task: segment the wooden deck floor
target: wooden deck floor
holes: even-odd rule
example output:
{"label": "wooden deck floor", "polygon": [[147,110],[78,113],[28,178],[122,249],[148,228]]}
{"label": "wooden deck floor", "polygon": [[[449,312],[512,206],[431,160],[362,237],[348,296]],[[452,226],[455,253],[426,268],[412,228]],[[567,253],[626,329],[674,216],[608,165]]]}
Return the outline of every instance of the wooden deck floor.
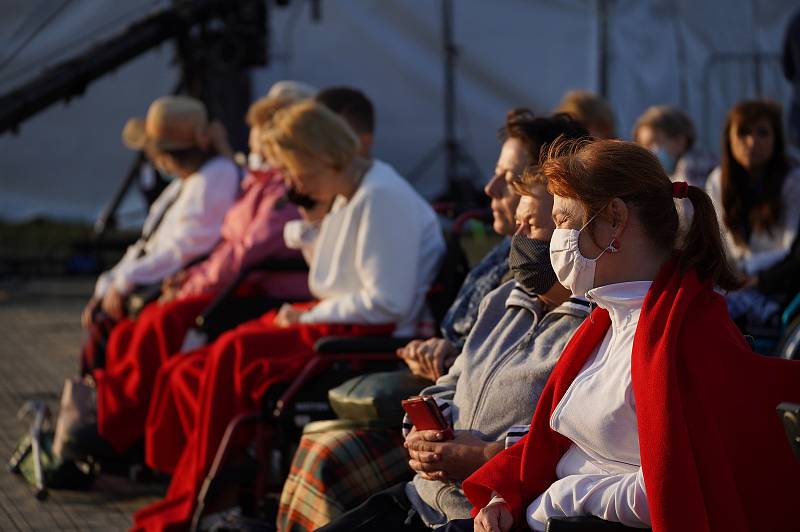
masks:
{"label": "wooden deck floor", "polygon": [[[27,427],[16,418],[17,409],[28,399],[47,400],[55,413],[64,379],[77,373],[77,355],[81,337],[79,321],[80,311],[91,290],[91,284],[85,281],[42,281],[33,283],[0,283],[0,456],[5,461],[10,455],[17,440]],[[132,512],[155,499],[163,488],[157,486],[134,484],[121,477],[101,476],[89,492],[52,491],[45,502],[37,501],[28,485],[22,479],[6,472],[4,467],[0,471],[0,531],[45,530],[105,531],[124,530],[130,527]]]}

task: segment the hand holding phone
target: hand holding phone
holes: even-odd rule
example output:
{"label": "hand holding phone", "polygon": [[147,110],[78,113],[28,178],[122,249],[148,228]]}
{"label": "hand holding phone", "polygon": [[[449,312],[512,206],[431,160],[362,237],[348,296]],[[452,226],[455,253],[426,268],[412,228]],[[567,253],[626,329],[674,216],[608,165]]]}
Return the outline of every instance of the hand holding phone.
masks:
{"label": "hand holding phone", "polygon": [[412,396],[407,399],[402,401],[401,404],[417,431],[428,430],[438,430],[450,435],[446,438],[452,438],[452,431],[444,417],[434,398],[430,396]]}

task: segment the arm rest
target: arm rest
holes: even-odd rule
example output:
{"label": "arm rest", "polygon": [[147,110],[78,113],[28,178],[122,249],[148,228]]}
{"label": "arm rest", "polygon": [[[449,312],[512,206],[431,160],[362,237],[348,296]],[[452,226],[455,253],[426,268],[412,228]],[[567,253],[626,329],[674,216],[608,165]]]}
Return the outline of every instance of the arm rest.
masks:
{"label": "arm rest", "polygon": [[552,517],[548,519],[546,526],[546,532],[623,532],[627,531],[634,532],[639,532],[648,531],[652,529],[635,528],[626,526],[616,522],[605,521],[597,517],[591,516],[573,516],[571,517]]}
{"label": "arm rest", "polygon": [[315,351],[319,353],[345,354],[350,353],[392,353],[397,349],[402,347],[416,338],[408,338],[380,336],[344,337],[331,336],[322,338],[317,341],[314,346]]}
{"label": "arm rest", "polygon": [[213,320],[214,315],[228,302],[232,299],[235,294],[237,289],[250,273],[259,271],[268,272],[299,272],[308,271],[308,267],[304,259],[300,258],[286,259],[277,259],[271,258],[249,266],[241,271],[228,286],[227,286],[213,299],[202,313],[198,315],[195,321],[196,325],[200,330],[204,330],[208,323]]}

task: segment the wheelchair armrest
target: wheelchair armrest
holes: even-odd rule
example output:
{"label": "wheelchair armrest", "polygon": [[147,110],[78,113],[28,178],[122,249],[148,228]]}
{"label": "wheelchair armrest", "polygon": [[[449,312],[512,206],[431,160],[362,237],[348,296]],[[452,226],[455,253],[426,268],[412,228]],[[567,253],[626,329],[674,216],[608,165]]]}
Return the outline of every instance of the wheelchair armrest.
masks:
{"label": "wheelchair armrest", "polygon": [[300,272],[307,271],[308,267],[304,259],[300,258],[284,259],[277,259],[271,258],[249,266],[241,271],[228,286],[227,286],[213,299],[202,313],[198,315],[195,321],[197,327],[203,330],[219,309],[226,303],[231,300],[238,288],[250,273],[259,271],[268,272]]}
{"label": "wheelchair armrest", "polygon": [[624,532],[628,531],[633,532],[643,532],[651,529],[645,529],[629,527],[617,522],[606,521],[594,516],[573,516],[571,517],[552,517],[548,519],[546,526],[546,532]]}
{"label": "wheelchair armrest", "polygon": [[361,353],[390,353],[404,346],[416,338],[400,337],[376,336],[346,337],[332,336],[322,338],[317,341],[314,346],[314,350],[319,353],[343,354],[352,353],[356,354]]}

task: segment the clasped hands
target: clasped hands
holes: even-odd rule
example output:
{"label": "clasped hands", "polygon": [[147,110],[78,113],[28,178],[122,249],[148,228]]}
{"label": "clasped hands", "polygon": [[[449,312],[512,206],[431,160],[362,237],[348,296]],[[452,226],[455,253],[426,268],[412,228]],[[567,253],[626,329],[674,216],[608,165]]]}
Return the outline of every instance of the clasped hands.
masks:
{"label": "clasped hands", "polygon": [[412,429],[405,441],[404,445],[410,454],[409,466],[423,478],[429,480],[452,481],[459,481],[465,479],[503,448],[503,442],[486,442],[469,432],[460,430],[454,431],[452,439],[447,439],[446,431],[436,430],[419,431]]}
{"label": "clasped hands", "polygon": [[414,340],[396,351],[397,356],[403,359],[408,366],[412,374],[436,382],[452,364],[458,353],[454,346],[448,340],[437,338],[430,338],[426,340]]}

